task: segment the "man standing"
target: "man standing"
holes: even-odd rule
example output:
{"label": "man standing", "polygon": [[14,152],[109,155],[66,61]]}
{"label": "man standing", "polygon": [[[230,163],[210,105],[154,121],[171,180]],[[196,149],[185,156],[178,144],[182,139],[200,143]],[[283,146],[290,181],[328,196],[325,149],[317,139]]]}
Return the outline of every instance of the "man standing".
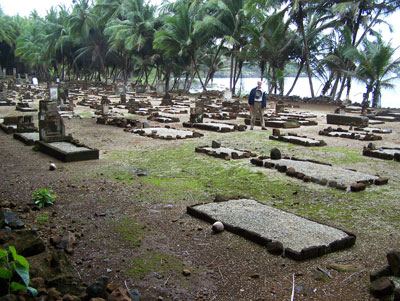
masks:
{"label": "man standing", "polygon": [[251,126],[250,130],[253,130],[255,123],[256,117],[259,116],[261,124],[262,130],[266,130],[264,118],[263,116],[264,110],[266,106],[266,95],[265,91],[262,90],[262,83],[263,82],[259,81],[257,83],[257,87],[253,88],[250,93],[248,98],[248,102],[251,116]]}

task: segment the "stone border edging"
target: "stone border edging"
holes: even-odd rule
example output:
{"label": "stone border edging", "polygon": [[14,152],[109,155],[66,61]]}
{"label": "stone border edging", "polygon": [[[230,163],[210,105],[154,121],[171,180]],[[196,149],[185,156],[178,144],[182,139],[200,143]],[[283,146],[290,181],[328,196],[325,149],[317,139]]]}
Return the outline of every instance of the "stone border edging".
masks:
{"label": "stone border edging", "polygon": [[[302,249],[300,253],[289,248],[284,248],[281,242],[266,238],[252,231],[248,230],[225,223],[223,223],[226,230],[243,237],[262,246],[266,247],[268,252],[274,255],[281,255],[297,261],[302,261],[325,255],[343,249],[349,248],[355,244],[356,239],[356,235],[349,231],[334,227],[325,223],[302,217],[296,214],[282,210],[283,211],[317,223],[343,231],[345,233],[349,236],[341,240],[336,240],[332,242],[327,246],[324,245],[320,246],[314,246]],[[205,203],[200,203],[192,206],[187,206],[187,213],[192,216],[213,224],[216,220],[209,215],[194,208],[199,205],[203,205]],[[260,202],[259,202],[259,204],[266,205]]]}

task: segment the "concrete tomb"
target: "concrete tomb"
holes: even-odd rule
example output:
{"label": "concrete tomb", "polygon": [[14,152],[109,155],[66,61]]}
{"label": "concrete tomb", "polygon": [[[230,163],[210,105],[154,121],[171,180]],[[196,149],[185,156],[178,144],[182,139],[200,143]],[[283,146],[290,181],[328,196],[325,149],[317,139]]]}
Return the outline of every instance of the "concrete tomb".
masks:
{"label": "concrete tomb", "polygon": [[177,139],[196,138],[201,137],[204,135],[202,134],[194,131],[190,131],[178,129],[176,129],[168,127],[163,128],[159,127],[152,127],[148,128],[138,129],[132,130],[132,133],[138,134],[142,136],[150,137],[156,139],[174,140]]}
{"label": "concrete tomb", "polygon": [[290,158],[286,157],[281,159],[272,159],[268,157],[259,157],[251,160],[252,165],[263,166],[270,169],[275,168],[280,172],[284,172],[288,176],[297,178],[306,182],[313,182],[324,186],[327,185],[330,187],[342,190],[358,191],[365,190],[366,186],[374,183],[378,185],[386,184],[388,180],[380,177],[352,170],[334,166],[325,163],[309,160],[302,160],[294,157]]}
{"label": "concrete tomb", "polygon": [[287,142],[289,143],[296,144],[304,146],[326,146],[326,144],[323,140],[319,140],[311,138],[307,138],[306,136],[298,136],[297,134],[293,133],[289,133],[285,135],[273,135],[269,136],[270,141],[271,140],[275,140],[283,142]]}
{"label": "concrete tomb", "polygon": [[145,93],[146,91],[146,86],[144,85],[139,84],[137,85],[136,86],[135,92],[138,93]]}
{"label": "concrete tomb", "polygon": [[126,95],[127,91],[127,89],[125,85],[119,84],[117,85],[116,86],[115,91],[116,95],[120,96],[122,95]]}
{"label": "concrete tomb", "polygon": [[[265,125],[266,127],[279,128],[298,128],[300,127],[300,123],[294,120],[276,120],[265,119]],[[251,121],[250,117],[245,119],[245,124],[248,125],[250,125]],[[255,124],[257,126],[261,126],[261,123],[259,119],[256,119]]]}
{"label": "concrete tomb", "polygon": [[226,230],[234,233],[258,244],[265,247],[271,254],[284,256],[297,261],[305,260],[317,257],[353,246],[356,240],[356,236],[350,232],[319,223],[261,203],[251,199],[242,198],[225,201],[202,204],[187,207],[187,213],[193,216],[211,223],[218,221],[222,222]]}
{"label": "concrete tomb", "polygon": [[180,122],[180,119],[176,117],[167,116],[163,115],[158,112],[153,112],[152,115],[147,118],[147,120],[152,121],[154,121],[162,123],[171,123]]}
{"label": "concrete tomb", "polygon": [[400,162],[400,148],[394,148],[384,147],[376,148],[376,146],[372,143],[371,142],[368,146],[363,148],[363,155],[365,156],[377,158],[387,160],[393,160],[399,162]]}
{"label": "concrete tomb", "polygon": [[205,130],[220,132],[226,132],[241,131],[245,131],[247,127],[244,125],[240,125],[224,123],[199,123],[183,122],[183,126],[189,128],[193,128],[193,127],[198,129]]}
{"label": "concrete tomb", "polygon": [[387,134],[388,134],[392,133],[392,129],[384,129],[372,127],[361,127],[359,128],[354,128],[355,131],[360,131],[370,133]]}
{"label": "concrete tomb", "polygon": [[98,159],[99,157],[99,152],[97,149],[93,149],[86,146],[73,139],[72,136],[66,136],[64,123],[62,118],[58,112],[57,103],[53,101],[39,101],[39,141],[34,142],[39,148],[39,150],[64,162]]}
{"label": "concrete tomb", "polygon": [[334,114],[327,114],[326,117],[327,123],[329,124],[344,125],[361,126],[365,127],[369,125],[368,124],[369,118],[364,116],[354,116],[350,115]]}
{"label": "concrete tomb", "polygon": [[249,152],[251,151],[232,149],[232,148],[223,147],[219,144],[215,145],[215,141],[211,147],[207,146],[200,146],[195,148],[195,152],[202,153],[219,158],[227,160],[234,159],[240,159],[253,157],[256,155]]}
{"label": "concrete tomb", "polygon": [[365,132],[359,133],[361,132],[351,132],[347,130],[345,130],[341,128],[334,129],[330,127],[326,128],[326,129],[319,131],[319,135],[327,136],[332,137],[337,137],[350,139],[366,141],[373,141],[382,140],[382,137],[371,133]]}
{"label": "concrete tomb", "polygon": [[25,116],[7,116],[3,118],[3,122],[0,125],[3,131],[7,133],[7,134],[14,133],[24,133],[37,132],[38,130],[34,125],[33,120],[33,116],[27,115]]}

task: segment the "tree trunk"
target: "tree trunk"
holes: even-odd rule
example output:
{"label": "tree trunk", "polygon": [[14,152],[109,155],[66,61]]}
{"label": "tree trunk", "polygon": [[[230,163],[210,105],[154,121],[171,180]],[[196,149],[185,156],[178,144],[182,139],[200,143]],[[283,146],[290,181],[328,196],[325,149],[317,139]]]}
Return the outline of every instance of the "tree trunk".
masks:
{"label": "tree trunk", "polygon": [[299,69],[296,76],[294,81],[291,87],[286,95],[287,96],[291,95],[290,94],[293,90],[302,71],[302,69],[304,65],[304,60],[302,59],[300,63]]}

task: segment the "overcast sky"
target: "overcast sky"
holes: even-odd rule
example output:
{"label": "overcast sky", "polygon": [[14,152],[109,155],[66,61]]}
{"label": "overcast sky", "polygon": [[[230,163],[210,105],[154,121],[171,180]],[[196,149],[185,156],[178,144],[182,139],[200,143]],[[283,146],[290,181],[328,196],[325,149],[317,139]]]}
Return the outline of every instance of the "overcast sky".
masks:
{"label": "overcast sky", "polygon": [[[64,4],[68,9],[72,4],[72,0],[0,0],[0,6],[5,14],[12,16],[18,14],[21,16],[28,16],[35,9],[40,16],[45,16],[47,12],[51,6],[56,7],[60,4]],[[392,47],[396,47],[400,46],[400,11],[398,11],[389,17],[385,20],[392,25],[395,32],[391,33],[386,28],[386,26],[382,27],[384,39],[387,41],[392,40]],[[160,4],[163,0],[151,0],[150,2],[155,5]],[[397,53],[400,53],[400,49],[399,49]]]}

